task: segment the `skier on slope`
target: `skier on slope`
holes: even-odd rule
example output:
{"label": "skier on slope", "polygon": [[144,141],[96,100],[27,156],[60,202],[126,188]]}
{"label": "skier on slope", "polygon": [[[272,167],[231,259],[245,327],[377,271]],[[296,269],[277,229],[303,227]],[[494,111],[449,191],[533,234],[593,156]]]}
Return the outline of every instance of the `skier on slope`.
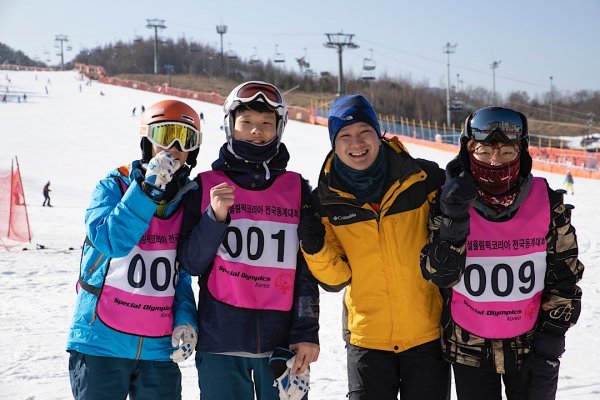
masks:
{"label": "skier on slope", "polygon": [[43,206],[45,206],[52,207],[51,202],[50,196],[49,194],[51,190],[49,187],[50,187],[50,181],[49,181],[44,185],[43,189],[43,193],[44,199]]}
{"label": "skier on slope", "polygon": [[97,184],[85,217],[87,234],[82,255],[75,312],[66,347],[70,354],[69,367],[72,391],[75,399],[123,399],[129,394],[130,398],[149,399],[181,399],[181,374],[177,364],[190,356],[194,350],[197,338],[196,312],[190,277],[176,262],[176,247],[182,221],[182,196],[197,186],[188,179],[190,169],[195,166],[201,140],[199,116],[190,106],[177,100],[165,100],[152,105],[144,114],[140,128],[142,159],[115,169]]}
{"label": "skier on slope", "polygon": [[421,264],[423,276],[442,288],[444,300],[441,324],[443,351],[446,359],[453,364],[458,400],[500,399],[503,380],[508,400],[551,400],[556,396],[560,359],[565,347],[565,333],[578,319],[581,309],[581,289],[576,285],[582,276],[584,267],[579,260],[575,230],[571,224],[571,207],[564,205],[562,195],[551,189],[543,178],[531,177],[532,161],[528,151],[529,140],[526,117],[520,113],[503,107],[489,107],[478,110],[466,119],[459,155],[447,165],[446,183],[434,202],[428,225],[431,229],[430,243],[423,248]]}

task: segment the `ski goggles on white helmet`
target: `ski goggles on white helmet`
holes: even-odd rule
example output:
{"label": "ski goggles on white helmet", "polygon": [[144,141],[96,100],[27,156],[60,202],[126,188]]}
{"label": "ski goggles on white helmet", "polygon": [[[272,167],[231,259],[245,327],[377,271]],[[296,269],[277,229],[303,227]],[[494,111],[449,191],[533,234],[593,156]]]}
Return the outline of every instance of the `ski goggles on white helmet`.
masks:
{"label": "ski goggles on white helmet", "polygon": [[465,135],[470,139],[485,142],[499,141],[504,142],[515,142],[528,138],[527,118],[521,113],[508,108],[498,107],[487,107],[476,111],[468,117],[465,126]]}
{"label": "ski goggles on white helmet", "polygon": [[176,122],[161,122],[140,127],[140,135],[147,138],[151,143],[162,148],[167,149],[174,145],[175,141],[179,142],[182,151],[187,152],[192,151],[199,148],[202,140],[200,131],[188,125]]}
{"label": "ski goggles on white helmet", "polygon": [[233,102],[238,101],[242,103],[249,103],[261,99],[274,108],[283,107],[285,103],[279,90],[274,86],[265,82],[253,81],[240,85],[234,92],[231,101]]}

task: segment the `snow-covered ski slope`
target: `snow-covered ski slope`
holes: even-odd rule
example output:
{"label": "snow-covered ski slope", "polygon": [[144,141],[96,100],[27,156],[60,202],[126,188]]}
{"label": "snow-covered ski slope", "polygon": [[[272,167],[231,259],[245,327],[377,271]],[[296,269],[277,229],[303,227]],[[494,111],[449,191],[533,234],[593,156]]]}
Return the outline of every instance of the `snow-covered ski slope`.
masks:
{"label": "snow-covered ski slope", "polygon": [[[33,244],[16,248],[9,252],[0,252],[0,399],[71,399],[67,366],[68,358],[64,345],[73,310],[80,254],[79,249],[84,237],[83,217],[93,187],[109,170],[139,157],[139,108],[165,98],[161,95],[95,83],[90,86],[79,80],[76,72],[26,72],[0,71],[0,95],[8,84],[10,93],[27,94],[27,103],[0,103],[0,170],[9,169],[11,157],[17,155],[20,163],[33,235]],[[600,398],[600,283],[599,258],[600,214],[599,210],[600,182],[577,178],[575,185],[576,195],[566,198],[574,205],[573,220],[578,233],[580,256],[587,268],[583,280],[583,312],[578,324],[568,334],[566,352],[562,360],[558,397],[562,400]],[[345,349],[341,333],[341,294],[323,293],[321,299],[321,356],[312,368],[310,399],[345,399],[347,388]],[[322,161],[330,147],[327,128],[290,121],[282,138],[291,152],[290,169],[299,171],[315,185]],[[195,174],[209,168],[224,140],[221,106],[189,100],[189,104],[205,115],[203,141]],[[184,399],[198,399],[196,366],[191,358],[182,364]],[[452,158],[451,154],[413,145],[407,145],[413,155],[434,160],[444,166]],[[43,184],[50,181],[53,208],[41,207]],[[554,188],[562,187],[563,176],[537,173],[546,177]],[[75,251],[35,250],[36,243],[59,250],[75,247]],[[132,117],[132,107],[137,107],[137,116]]]}

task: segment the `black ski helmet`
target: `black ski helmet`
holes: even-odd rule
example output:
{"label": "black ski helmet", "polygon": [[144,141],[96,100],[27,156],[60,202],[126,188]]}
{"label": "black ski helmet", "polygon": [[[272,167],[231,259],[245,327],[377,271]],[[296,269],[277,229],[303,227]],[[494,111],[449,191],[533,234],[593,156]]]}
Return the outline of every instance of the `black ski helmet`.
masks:
{"label": "black ski helmet", "polygon": [[495,141],[516,143],[520,143],[520,162],[521,164],[519,174],[524,177],[530,174],[532,166],[532,160],[528,150],[529,142],[529,137],[528,122],[525,115],[517,111],[507,108],[494,106],[482,108],[472,113],[466,118],[463,130],[460,139],[460,158],[465,170],[470,171],[470,164],[467,147],[467,143],[471,140],[486,142],[491,142]]}

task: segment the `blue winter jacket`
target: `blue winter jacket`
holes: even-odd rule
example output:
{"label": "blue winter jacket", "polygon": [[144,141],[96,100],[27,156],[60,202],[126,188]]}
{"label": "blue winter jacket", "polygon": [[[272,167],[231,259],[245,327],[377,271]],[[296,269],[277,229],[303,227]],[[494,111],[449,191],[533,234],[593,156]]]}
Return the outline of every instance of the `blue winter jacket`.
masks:
{"label": "blue winter jacket", "polygon": [[[80,274],[84,286],[89,285],[94,288],[102,288],[110,260],[114,257],[123,257],[127,255],[146,231],[152,218],[156,214],[165,217],[172,215],[178,208],[184,193],[197,187],[195,183],[189,181],[188,177],[180,177],[177,183],[179,190],[172,200],[159,207],[142,191],[140,184],[143,179],[143,173],[139,161],[134,161],[129,168],[123,167],[112,171],[98,183],[92,195],[92,200],[85,216],[87,236],[83,249],[81,261]],[[97,296],[86,290],[80,289],[77,297],[74,318],[70,329],[66,348],[90,355],[135,359],[162,361],[170,361],[169,355],[176,349],[171,346],[171,337],[149,338],[124,333],[111,329],[96,317]],[[195,303],[189,275],[180,267],[178,281],[175,289],[174,318],[174,327],[187,323],[192,324],[197,328]],[[123,195],[119,179],[129,186]]]}
{"label": "blue winter jacket", "polygon": [[[288,347],[288,345],[302,342],[319,343],[318,334],[319,294],[317,282],[312,276],[300,251],[297,256],[297,260],[293,307],[291,311],[260,310],[240,308],[216,300],[210,293],[207,287],[207,283],[213,264],[214,257],[225,235],[230,219],[222,223],[216,221],[211,208],[201,209],[202,191],[209,191],[210,187],[199,187],[184,200],[184,219],[179,244],[179,256],[181,264],[190,274],[199,276],[198,318],[200,327],[197,350],[216,353],[233,352],[244,352],[258,354],[271,351],[276,347]],[[267,188],[284,172],[289,156],[285,146],[281,143],[278,155],[268,164],[272,178],[266,181],[264,165],[260,164],[248,163],[235,158],[224,145],[221,150],[219,159],[213,163],[213,170],[223,170],[234,183],[246,189],[259,191]],[[301,178],[302,192],[302,203],[301,218],[312,212],[309,185]],[[194,180],[202,185],[200,175]]]}

